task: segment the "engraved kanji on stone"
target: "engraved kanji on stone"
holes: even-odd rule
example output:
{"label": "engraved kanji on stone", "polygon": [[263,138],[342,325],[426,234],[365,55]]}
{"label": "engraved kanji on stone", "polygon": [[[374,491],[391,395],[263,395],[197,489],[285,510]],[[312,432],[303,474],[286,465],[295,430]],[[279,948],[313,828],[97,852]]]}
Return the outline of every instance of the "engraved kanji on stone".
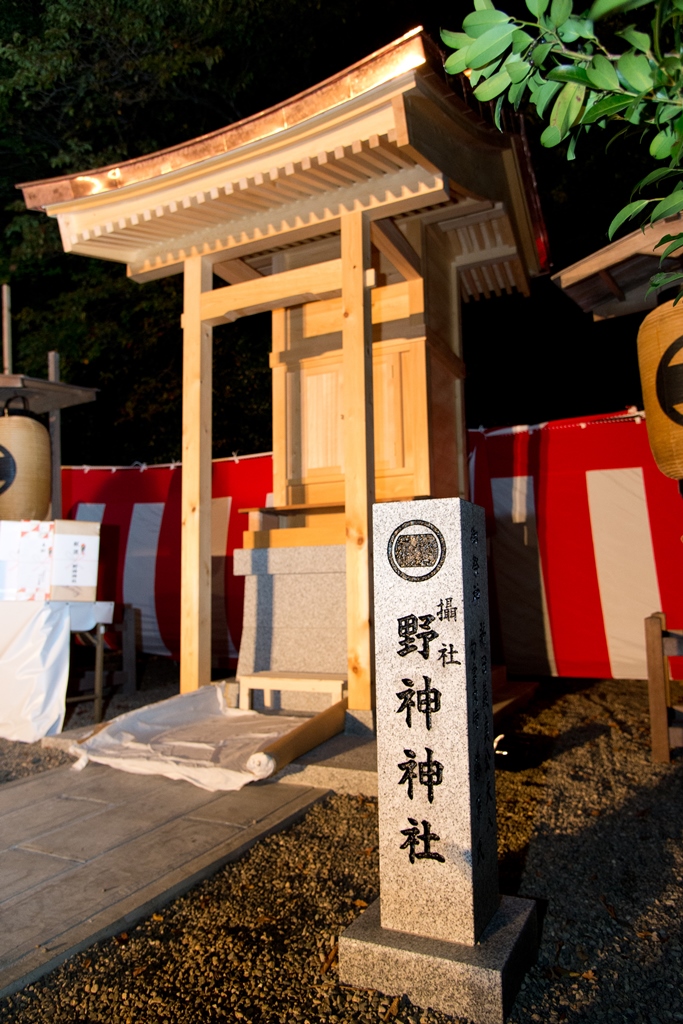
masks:
{"label": "engraved kanji on stone", "polygon": [[403,771],[403,775],[399,781],[399,785],[407,785],[407,791],[409,799],[413,800],[413,785],[414,781],[417,777],[417,773],[415,769],[417,769],[416,752],[405,748],[404,753],[408,760],[398,764],[398,768]]}
{"label": "engraved kanji on stone", "polygon": [[[438,842],[441,838],[431,830],[431,824],[426,820],[421,821],[423,832],[420,833],[418,820],[409,817],[408,821],[411,827],[400,831],[406,838],[400,849],[408,849],[410,863],[414,864],[416,860],[429,859],[444,863],[445,859],[441,854],[431,849],[432,843]],[[418,850],[419,844],[423,844],[423,850]]]}
{"label": "engraved kanji on stone", "polygon": [[473,774],[475,781],[479,781],[481,777],[481,761],[480,754],[476,750],[474,760]]}
{"label": "engraved kanji on stone", "polygon": [[432,715],[440,711],[441,707],[441,691],[431,686],[431,678],[423,675],[424,689],[416,691],[414,681],[405,677],[402,681],[406,689],[396,693],[396,697],[401,701],[396,713],[400,714],[405,713],[407,727],[412,729],[412,711],[416,708],[419,713],[424,715],[427,730],[431,730],[432,722]]}
{"label": "engraved kanji on stone", "polygon": [[478,545],[479,537],[478,530],[474,527],[472,527],[470,533],[470,542],[474,545]]}
{"label": "engraved kanji on stone", "polygon": [[481,597],[481,592],[478,586],[474,586],[472,592],[472,597],[473,603],[477,603]]}
{"label": "engraved kanji on stone", "polygon": [[[398,618],[398,631],[400,646],[397,653],[402,657],[414,652],[419,653],[426,661],[429,657],[429,644],[440,635],[430,627],[436,616],[428,615],[417,616],[410,615]],[[421,642],[421,649],[418,649],[416,640]]]}
{"label": "engraved kanji on stone", "polygon": [[444,667],[452,664],[459,665],[462,663],[454,657],[459,653],[452,643],[446,647],[445,645],[438,651],[438,659]]}
{"label": "engraved kanji on stone", "polygon": [[417,691],[417,707],[419,712],[425,715],[425,722],[428,732],[431,728],[432,722],[432,715],[440,711],[441,707],[441,693],[438,689],[431,687],[431,679],[423,675],[424,689]]}
{"label": "engraved kanji on stone", "polygon": [[443,765],[439,762],[433,759],[433,751],[429,748],[425,748],[427,761],[419,762],[418,767],[420,784],[426,787],[428,791],[428,802],[433,803],[433,792],[434,788],[442,783],[443,779]]}
{"label": "engraved kanji on stone", "polygon": [[417,706],[414,699],[415,695],[413,680],[409,679],[402,679],[402,683],[406,686],[405,690],[396,693],[396,697],[401,701],[400,705],[396,713],[400,714],[405,712],[406,716],[406,724],[410,729],[412,726],[412,710]]}
{"label": "engraved kanji on stone", "polygon": [[472,572],[475,577],[479,575],[479,558],[475,553],[472,557]]}
{"label": "engraved kanji on stone", "polygon": [[483,620],[479,625],[479,642],[482,646],[486,643],[487,635],[487,631],[486,624]]}
{"label": "engraved kanji on stone", "polygon": [[440,621],[455,620],[457,619],[457,607],[453,607],[453,597],[442,599],[440,599],[437,609],[437,616]]}
{"label": "engraved kanji on stone", "polygon": [[434,788],[443,782],[443,765],[433,758],[433,751],[425,746],[426,760],[417,762],[415,750],[403,749],[407,760],[396,765],[404,773],[399,780],[399,785],[406,785],[408,797],[411,801],[414,797],[414,783],[417,778],[419,784],[427,788],[429,802],[433,804]]}

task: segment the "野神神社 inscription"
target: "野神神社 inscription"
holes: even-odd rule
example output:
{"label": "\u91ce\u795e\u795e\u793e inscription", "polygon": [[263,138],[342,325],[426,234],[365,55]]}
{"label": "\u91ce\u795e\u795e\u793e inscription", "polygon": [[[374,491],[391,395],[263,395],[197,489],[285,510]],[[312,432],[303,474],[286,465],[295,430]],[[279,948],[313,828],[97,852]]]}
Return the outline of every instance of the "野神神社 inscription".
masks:
{"label": "\u91ce\u795e\u795e\u793e inscription", "polygon": [[342,983],[393,994],[404,992],[415,1003],[483,1024],[502,1024],[522,978],[538,950],[534,901],[498,895],[490,644],[488,614],[485,524],[483,510],[457,498],[374,505],[373,513],[377,745],[380,848],[380,896],[339,938],[339,976]]}
{"label": "\u91ce\u795e\u795e\u793e inscription", "polygon": [[381,924],[385,928],[470,944],[475,943],[498,906],[490,667],[484,511],[457,498],[407,503],[385,503],[374,507],[376,678],[380,833]]}

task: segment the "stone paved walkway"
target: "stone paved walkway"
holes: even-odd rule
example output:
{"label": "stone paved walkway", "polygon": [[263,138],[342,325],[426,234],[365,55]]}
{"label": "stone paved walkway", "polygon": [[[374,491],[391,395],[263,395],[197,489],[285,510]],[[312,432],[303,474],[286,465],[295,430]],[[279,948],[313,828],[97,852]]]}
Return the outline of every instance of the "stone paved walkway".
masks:
{"label": "stone paved walkway", "polygon": [[155,776],[133,775],[91,763],[79,774],[66,767],[0,786],[0,998],[17,990],[46,973],[68,957],[99,940],[123,930],[240,855],[261,838],[296,821],[327,791],[309,786],[265,783],[250,784],[239,792],[211,793],[188,784]]}

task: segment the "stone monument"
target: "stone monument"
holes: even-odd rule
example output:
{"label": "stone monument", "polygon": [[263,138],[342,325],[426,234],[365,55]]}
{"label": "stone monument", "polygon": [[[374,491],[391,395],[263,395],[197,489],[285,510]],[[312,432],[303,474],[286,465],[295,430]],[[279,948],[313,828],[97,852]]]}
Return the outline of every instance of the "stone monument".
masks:
{"label": "stone monument", "polygon": [[339,972],[342,983],[408,996],[415,1004],[488,1024],[502,1022],[538,949],[535,902],[498,895],[494,762],[485,524],[482,508],[454,498],[378,504],[374,506],[374,587],[380,853],[380,898],[345,931],[339,941]]}

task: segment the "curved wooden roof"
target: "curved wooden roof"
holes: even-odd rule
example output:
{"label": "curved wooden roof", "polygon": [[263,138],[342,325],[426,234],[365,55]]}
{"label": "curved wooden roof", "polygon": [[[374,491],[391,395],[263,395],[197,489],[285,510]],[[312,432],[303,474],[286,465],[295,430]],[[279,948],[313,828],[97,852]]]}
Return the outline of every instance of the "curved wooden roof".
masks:
{"label": "curved wooden roof", "polygon": [[423,28],[418,26],[402,37],[324,81],[270,108],[210,133],[165,149],[115,165],[19,184],[28,209],[44,209],[51,205],[86,196],[112,191],[193,165],[279,133],[356,97],[424,63],[426,58],[423,42]]}

